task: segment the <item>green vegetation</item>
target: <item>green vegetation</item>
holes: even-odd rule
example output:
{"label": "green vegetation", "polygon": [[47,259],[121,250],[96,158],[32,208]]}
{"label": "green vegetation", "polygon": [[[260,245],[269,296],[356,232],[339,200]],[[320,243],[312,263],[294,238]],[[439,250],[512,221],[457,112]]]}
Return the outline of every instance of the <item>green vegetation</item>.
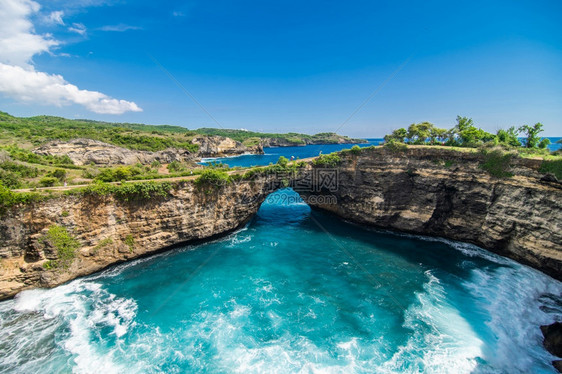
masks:
{"label": "green vegetation", "polygon": [[110,238],[106,238],[101,241],[93,248],[92,253],[94,255],[98,253],[100,249],[101,249],[113,243],[113,240]]}
{"label": "green vegetation", "polygon": [[44,177],[42,177],[39,181],[40,186],[45,187],[50,187],[54,186],[57,181],[58,181],[57,178],[46,176]]}
{"label": "green vegetation", "polygon": [[[15,117],[0,111],[0,145],[8,140],[13,144],[27,144],[31,146],[37,146],[50,140],[61,140],[65,141],[77,138],[85,138],[97,140],[130,149],[150,151],[157,151],[172,147],[184,149],[194,152],[198,151],[198,146],[190,141],[198,134],[226,136],[250,146],[259,144],[262,139],[274,139],[278,141],[297,145],[302,144],[334,144],[345,140],[351,142],[364,142],[364,139],[352,139],[340,136],[334,133],[321,133],[313,135],[294,133],[281,134],[273,133],[264,133],[242,130],[203,128],[196,130],[190,130],[180,126],[158,125],[148,125],[128,123],[113,123],[80,119],[74,120],[50,116],[40,116],[25,118]],[[69,159],[61,159],[53,158],[48,161],[52,164],[66,164]],[[23,161],[38,163],[36,158],[41,156],[34,155],[29,152],[26,156],[33,158]]]}
{"label": "green vegetation", "polygon": [[386,143],[404,143],[416,145],[441,145],[457,147],[465,147],[474,148],[489,144],[494,145],[500,145],[506,149],[521,148],[523,147],[518,137],[521,132],[525,137],[524,147],[528,149],[545,149],[551,142],[546,138],[541,139],[538,134],[543,131],[543,126],[540,122],[533,126],[525,125],[518,127],[511,127],[506,130],[502,129],[498,130],[496,134],[489,133],[475,126],[472,119],[465,117],[457,116],[456,125],[449,130],[435,127],[434,125],[428,122],[416,123],[410,125],[408,129],[402,128],[395,130],[390,134],[384,137]]}
{"label": "green vegetation", "polygon": [[143,201],[155,198],[163,198],[168,196],[172,188],[171,182],[159,182],[147,181],[149,182],[129,183],[124,183],[117,185],[109,184],[102,182],[93,183],[83,188],[67,191],[68,194],[78,194],[102,196],[112,195],[123,201]]}
{"label": "green vegetation", "polygon": [[128,180],[135,176],[140,175],[143,171],[141,168],[133,166],[122,166],[118,167],[113,168],[109,167],[99,169],[99,173],[93,179],[104,182],[110,182],[123,181]]}
{"label": "green vegetation", "polygon": [[354,145],[350,150],[350,152],[354,155],[359,155],[361,152],[361,147],[357,145]]}
{"label": "green vegetation", "polygon": [[[41,116],[26,118],[15,117],[0,111],[0,140],[4,139],[17,140],[17,143],[29,144],[36,146],[50,140],[68,140],[76,138],[85,138],[98,140],[130,149],[150,151],[157,151],[172,147],[187,149],[193,152],[197,151],[198,146],[190,141],[196,133],[180,126],[159,126],[125,123],[114,123],[86,120],[71,120],[59,117]],[[38,163],[32,160],[24,161]]]}
{"label": "green vegetation", "polygon": [[15,205],[21,204],[25,204],[44,199],[44,196],[38,193],[34,192],[24,192],[26,193],[18,192],[13,192],[7,187],[0,183],[0,214],[5,213],[6,209]]}
{"label": "green vegetation", "polygon": [[554,160],[543,160],[541,166],[539,170],[542,173],[550,173],[554,175],[559,181],[562,181],[562,159],[558,159]]}
{"label": "green vegetation", "polygon": [[169,164],[168,164],[167,168],[170,173],[174,173],[181,172],[186,170],[185,166],[183,166],[180,162],[176,161],[173,161]]}
{"label": "green vegetation", "polygon": [[[216,135],[227,136],[251,146],[271,141],[275,144],[292,145],[350,142],[363,142],[363,139],[351,139],[332,133],[323,133],[312,135],[293,133],[283,134],[254,132],[241,130],[209,129],[190,130],[179,126],[160,126],[125,123],[114,123],[86,120],[72,120],[59,117],[43,116],[24,118],[15,117],[0,111],[0,183],[11,189],[46,187],[88,183],[92,180],[106,182],[153,179],[191,175],[200,173],[191,165],[175,161],[166,166],[167,172],[163,171],[160,162],[155,161],[148,165],[132,165],[113,167],[97,167],[93,164],[84,166],[75,165],[68,156],[52,156],[35,154],[30,150],[52,140],[65,141],[78,138],[92,139],[134,150],[157,151],[172,147],[196,152],[199,146],[191,141],[198,135]],[[223,165],[210,167],[226,169]]]}
{"label": "green vegetation", "polygon": [[0,161],[0,182],[6,186],[10,188],[20,188],[23,184],[23,180],[26,178],[36,178],[40,173],[39,169],[15,162],[11,161],[9,156],[3,160],[5,161]]}
{"label": "green vegetation", "polygon": [[78,241],[72,237],[64,226],[55,225],[51,225],[48,230],[45,239],[57,252],[57,260],[52,260],[45,263],[44,267],[48,269],[62,268],[65,269],[69,267],[74,259],[76,254],[76,252],[80,245]]}
{"label": "green vegetation", "polygon": [[286,168],[288,165],[289,161],[286,157],[282,156],[280,156],[277,162],[278,165],[284,168]]}
{"label": "green vegetation", "polygon": [[196,186],[201,187],[205,187],[210,186],[216,188],[220,188],[228,184],[232,181],[229,175],[224,171],[216,169],[207,169],[202,172],[198,178],[194,182]]}
{"label": "green vegetation", "polygon": [[198,134],[223,136],[231,138],[242,143],[247,146],[254,146],[260,143],[261,139],[274,139],[281,143],[285,143],[297,145],[314,144],[337,144],[343,139],[349,142],[362,143],[366,141],[362,139],[353,139],[329,132],[312,135],[293,133],[280,134],[276,133],[264,133],[242,130],[225,129],[205,128],[202,128],[195,130]]}
{"label": "green vegetation", "polygon": [[[28,150],[19,147],[19,146],[13,144],[8,146],[3,147],[3,150],[7,152],[12,159],[24,162],[43,165],[58,165],[62,166],[69,167],[73,166],[73,162],[67,155],[63,156],[42,155],[38,155]],[[6,134],[1,133],[1,126],[2,122],[0,120],[0,135],[2,135],[2,139]]]}
{"label": "green vegetation", "polygon": [[125,239],[125,244],[129,247],[130,251],[130,252],[134,252],[134,250],[135,242],[133,237],[132,234],[128,234]]}
{"label": "green vegetation", "polygon": [[407,149],[407,145],[393,139],[392,140],[385,142],[384,147],[394,153],[403,152]]}
{"label": "green vegetation", "polygon": [[489,174],[498,178],[506,178],[514,176],[510,171],[512,157],[515,156],[511,153],[506,153],[499,149],[495,149],[489,152],[483,151],[484,156],[484,160],[481,164],[480,167],[488,172]]}
{"label": "green vegetation", "polygon": [[341,159],[338,153],[330,153],[332,154],[321,155],[318,157],[312,162],[313,166],[317,167],[332,168],[336,167],[341,163]]}

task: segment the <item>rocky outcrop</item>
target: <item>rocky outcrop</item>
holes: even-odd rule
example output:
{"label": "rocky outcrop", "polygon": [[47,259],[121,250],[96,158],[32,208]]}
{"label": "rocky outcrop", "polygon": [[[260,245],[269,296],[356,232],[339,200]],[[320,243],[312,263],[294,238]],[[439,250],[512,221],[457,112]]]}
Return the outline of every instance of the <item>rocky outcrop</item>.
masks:
{"label": "rocky outcrop", "polygon": [[[347,220],[365,225],[419,234],[436,236],[474,243],[482,247],[524,263],[541,270],[562,281],[562,184],[538,172],[542,160],[526,159],[513,159],[511,171],[514,177],[497,179],[481,168],[484,156],[478,153],[423,147],[410,147],[404,151],[392,151],[384,147],[373,149],[365,149],[357,155],[347,152],[342,156],[342,162],[337,168],[339,182],[336,191],[330,191],[321,185],[322,179],[316,178],[314,187],[318,192],[306,191],[302,193],[312,205],[329,211]],[[330,199],[309,199],[311,195],[333,194],[337,199],[337,204],[322,203]]]}
{"label": "rocky outcrop", "polygon": [[246,147],[241,143],[229,138],[218,136],[197,136],[191,142],[200,146],[197,154],[185,149],[171,148],[154,152],[133,150],[113,145],[96,140],[82,138],[65,141],[58,140],[49,142],[33,150],[33,152],[40,155],[67,156],[72,160],[75,165],[86,165],[92,163],[96,165],[132,165],[138,163],[149,164],[155,161],[165,164],[175,161],[183,162],[194,161],[203,157],[218,157],[239,155],[248,153],[257,154],[263,154],[263,148],[260,144],[253,147]]}
{"label": "rocky outcrop", "polygon": [[[541,326],[541,330],[543,334],[544,338],[544,347],[552,354],[558,357],[562,358],[562,322],[557,322],[550,325]],[[562,360],[553,360],[553,366],[560,372],[562,372]]]}
{"label": "rocky outcrop", "polygon": [[[167,197],[157,197],[141,201],[123,201],[110,196],[87,195],[83,196],[66,195],[11,210],[4,214],[0,226],[0,299],[10,297],[25,289],[39,287],[52,287],[74,278],[98,271],[110,265],[159,251],[172,245],[208,238],[234,230],[253,216],[269,192],[270,184],[260,179],[215,188],[199,189],[189,182],[182,182],[174,187]],[[56,246],[56,238],[50,238],[48,231],[54,227],[62,228],[77,245],[75,256],[70,262],[68,268],[49,269],[50,260],[57,261],[61,257]]]}
{"label": "rocky outcrop", "polygon": [[263,154],[263,148],[260,144],[252,147],[247,147],[241,143],[230,138],[221,136],[197,136],[191,142],[199,146],[198,156],[203,157],[220,157],[240,155],[245,153],[258,154]]}
{"label": "rocky outcrop", "polygon": [[138,163],[145,164],[149,164],[155,161],[165,164],[175,161],[183,162],[193,160],[196,156],[185,149],[170,148],[165,150],[154,152],[132,150],[116,146],[99,141],[90,139],[79,138],[66,141],[62,141],[58,140],[49,142],[35,149],[33,152],[40,155],[67,156],[72,160],[75,165],[84,165],[92,163],[98,165],[130,165]]}

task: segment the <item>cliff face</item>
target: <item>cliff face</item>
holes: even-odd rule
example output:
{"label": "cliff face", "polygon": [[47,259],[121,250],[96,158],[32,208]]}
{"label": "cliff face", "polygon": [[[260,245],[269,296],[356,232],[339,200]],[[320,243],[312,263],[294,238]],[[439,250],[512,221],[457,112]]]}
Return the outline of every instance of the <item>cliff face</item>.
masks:
{"label": "cliff face", "polygon": [[[333,194],[337,197],[338,205],[318,204],[323,199],[309,199],[311,205],[330,211],[352,222],[413,233],[432,235],[469,242],[537,268],[558,279],[562,279],[562,184],[537,172],[541,161],[529,159],[513,159],[511,171],[514,177],[497,179],[479,167],[484,160],[482,155],[436,148],[411,147],[403,153],[382,148],[365,150],[358,155],[346,154],[338,168],[338,188]],[[325,191],[302,194],[307,196],[330,193]]]}
{"label": "cliff face", "polygon": [[230,138],[219,136],[197,136],[191,142],[199,146],[199,151],[198,153],[200,157],[218,157],[239,155],[244,153],[263,154],[263,147],[259,145],[252,147],[247,147],[241,143]]}
{"label": "cliff face", "polygon": [[[436,148],[412,147],[405,151],[396,152],[380,147],[375,149],[363,149],[358,156],[348,152],[341,156],[341,162],[336,168],[338,183],[333,192],[321,186],[322,179],[312,178],[313,188],[308,191],[299,191],[310,205],[330,211],[347,220],[371,226],[471,242],[500,254],[528,264],[558,279],[562,279],[562,184],[537,172],[541,160],[517,159],[512,161],[512,177],[499,180],[479,167],[485,159],[479,154]],[[251,181],[242,181],[219,188],[199,189],[189,182],[182,182],[166,196],[137,202],[122,201],[110,196],[77,196],[67,195],[10,209],[0,219],[0,299],[12,296],[26,288],[55,286],[73,278],[89,274],[113,264],[154,252],[175,244],[207,238],[233,230],[253,216],[266,196],[282,183],[286,173],[273,183],[264,177]],[[56,244],[56,237],[48,237],[54,226],[65,230],[77,243],[76,255],[66,268],[49,269],[49,261],[60,261],[60,249],[65,243]],[[338,204],[329,204],[330,199],[320,199],[317,195],[335,195]]]}
{"label": "cliff face", "polygon": [[153,152],[132,150],[116,146],[99,141],[90,139],[79,138],[66,141],[51,141],[35,149],[34,153],[41,155],[67,156],[77,165],[84,165],[92,163],[99,165],[132,165],[138,163],[145,164],[149,164],[155,161],[165,164],[175,161],[187,161],[195,159],[195,155],[184,149],[171,148],[161,151]]}
{"label": "cliff face", "polygon": [[86,165],[92,163],[99,165],[132,165],[138,163],[149,164],[155,161],[165,164],[175,161],[183,162],[190,161],[203,157],[211,157],[232,156],[247,153],[263,154],[263,149],[260,145],[253,147],[246,147],[241,143],[229,138],[217,136],[198,136],[191,141],[200,147],[196,154],[184,149],[171,148],[154,152],[133,150],[113,145],[96,140],[81,138],[64,141],[57,140],[46,143],[37,148],[33,152],[40,155],[68,156],[76,165]]}
{"label": "cliff face", "polygon": [[[139,202],[126,202],[118,200],[111,196],[62,196],[9,211],[3,216],[0,225],[0,299],[10,297],[27,288],[55,286],[71,279],[98,271],[112,264],[128,260],[157,251],[175,244],[207,238],[230,231],[240,226],[253,216],[269,192],[267,183],[259,180],[231,184],[221,188],[198,189],[191,183],[186,182],[170,192],[170,196]],[[54,225],[65,228],[70,236],[78,242],[76,255],[67,268],[47,270],[49,261],[60,258],[52,241],[56,242],[56,238],[49,239],[49,231]]]}

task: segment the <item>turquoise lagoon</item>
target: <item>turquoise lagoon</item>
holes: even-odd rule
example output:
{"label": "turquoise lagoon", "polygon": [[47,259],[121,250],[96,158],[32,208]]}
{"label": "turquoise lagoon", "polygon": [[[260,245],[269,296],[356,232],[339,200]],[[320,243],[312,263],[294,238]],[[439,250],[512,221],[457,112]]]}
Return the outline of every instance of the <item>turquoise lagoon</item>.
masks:
{"label": "turquoise lagoon", "polygon": [[155,373],[251,373],[255,372],[314,373],[553,373],[552,356],[542,348],[539,326],[562,319],[562,284],[542,273],[471,245],[447,240],[367,230],[311,209],[302,202],[287,204],[297,196],[290,189],[271,194],[251,223],[237,232],[208,243],[184,246],[161,254],[127,263],[49,290],[25,290],[14,299],[0,303],[0,372]]}

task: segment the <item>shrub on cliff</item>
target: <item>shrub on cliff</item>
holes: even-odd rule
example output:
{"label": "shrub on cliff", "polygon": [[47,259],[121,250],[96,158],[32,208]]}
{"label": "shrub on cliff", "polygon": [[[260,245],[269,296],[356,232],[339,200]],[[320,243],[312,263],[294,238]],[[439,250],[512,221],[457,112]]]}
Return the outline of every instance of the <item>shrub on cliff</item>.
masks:
{"label": "shrub on cliff", "polygon": [[185,171],[187,169],[178,161],[173,161],[167,165],[167,168],[170,173],[173,173]]}
{"label": "shrub on cliff", "polygon": [[147,200],[159,197],[167,197],[172,187],[170,183],[166,182],[161,183],[151,182],[144,182],[142,183],[127,183],[117,186],[113,186],[113,193],[119,200],[130,201]]}
{"label": "shrub on cliff", "polygon": [[43,177],[39,180],[39,184],[44,187],[50,187],[56,185],[54,184],[58,182],[58,179],[54,177],[46,176],[44,177]]}
{"label": "shrub on cliff", "polygon": [[484,169],[491,175],[498,178],[506,178],[514,176],[510,171],[511,164],[511,160],[514,155],[511,153],[505,153],[499,149],[495,149],[490,151],[482,151],[484,158],[483,162],[480,164],[480,168]]}
{"label": "shrub on cliff", "polygon": [[51,177],[55,178],[60,181],[62,181],[66,178],[67,174],[66,170],[64,169],[56,169],[52,171],[51,170],[48,174],[47,172],[47,177]]}
{"label": "shrub on cliff", "polygon": [[286,157],[282,156],[280,156],[277,162],[278,165],[282,167],[287,167],[289,161]]}
{"label": "shrub on cliff", "polygon": [[554,175],[560,181],[562,181],[562,159],[558,159],[556,160],[543,160],[539,170],[542,173],[550,173]]}
{"label": "shrub on cliff", "polygon": [[392,152],[403,152],[407,150],[408,148],[406,144],[392,140],[384,144],[385,149],[386,149]]}
{"label": "shrub on cliff", "polygon": [[37,193],[33,192],[13,192],[7,187],[0,183],[0,214],[2,214],[10,207],[19,204],[24,204],[40,200],[45,197]]}
{"label": "shrub on cliff", "polygon": [[336,153],[330,153],[332,154],[321,155],[315,159],[312,163],[313,166],[318,167],[331,168],[336,167],[341,163],[341,159],[339,155]]}
{"label": "shrub on cliff", "polygon": [[350,152],[354,155],[359,155],[361,152],[361,147],[357,145],[354,145],[350,150]]}
{"label": "shrub on cliff", "polygon": [[229,176],[226,172],[218,169],[205,169],[201,174],[194,182],[196,186],[200,187],[211,186],[217,188],[219,188],[228,184],[232,181]]}
{"label": "shrub on cliff", "polygon": [[49,261],[43,266],[48,269],[59,268],[63,268],[65,269],[69,267],[74,259],[76,254],[76,250],[79,248],[80,244],[76,239],[72,237],[64,226],[54,225],[49,227],[46,236],[42,239],[47,241],[57,252],[57,259]]}
{"label": "shrub on cliff", "polygon": [[124,201],[147,200],[154,198],[167,196],[172,188],[172,185],[168,182],[164,182],[160,183],[156,182],[124,183],[120,185],[113,185],[98,181],[82,189],[73,190],[68,192],[70,194],[82,193],[86,195],[95,195],[100,196],[113,195],[117,198]]}

